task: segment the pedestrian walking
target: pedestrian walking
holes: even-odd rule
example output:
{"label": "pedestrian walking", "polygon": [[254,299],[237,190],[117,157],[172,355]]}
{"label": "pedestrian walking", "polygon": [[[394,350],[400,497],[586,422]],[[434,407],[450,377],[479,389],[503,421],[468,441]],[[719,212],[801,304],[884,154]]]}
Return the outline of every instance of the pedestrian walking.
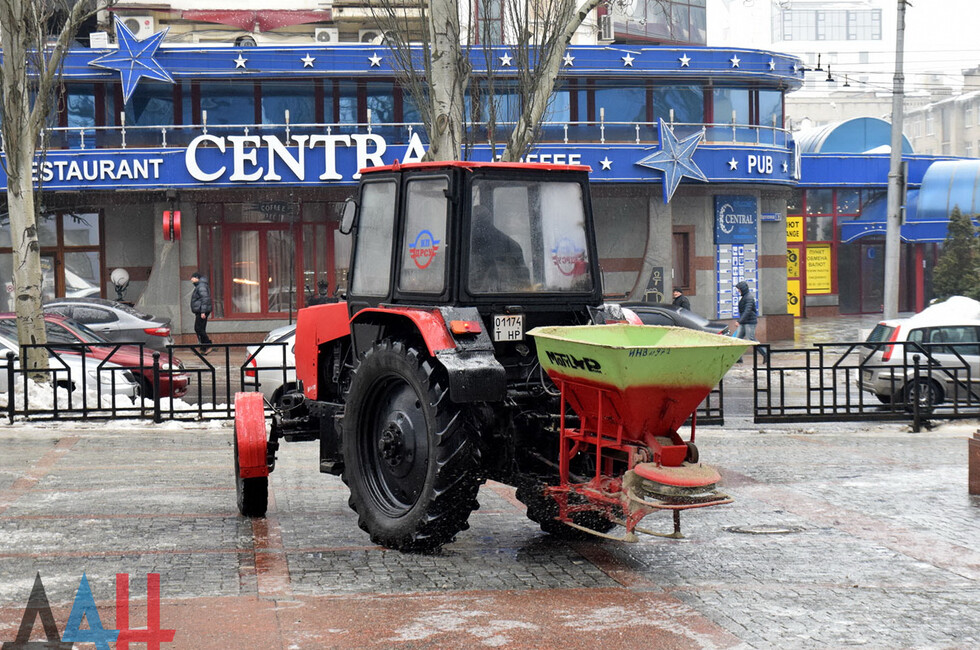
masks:
{"label": "pedestrian walking", "polygon": [[[738,305],[738,311],[739,315],[738,324],[734,336],[738,338],[749,340],[756,341],[755,332],[758,321],[758,315],[757,304],[746,281],[741,281],[736,286],[741,295]],[[763,361],[767,358],[764,352],[762,352]],[[742,359],[738,358],[738,363],[742,363]]]}
{"label": "pedestrian walking", "polygon": [[210,350],[212,342],[206,331],[208,320],[213,309],[213,302],[208,281],[198,272],[194,272],[191,276],[191,281],[194,285],[194,289],[191,295],[190,302],[191,310],[195,317],[194,330],[199,342],[203,346],[202,353],[207,354]]}
{"label": "pedestrian walking", "polygon": [[675,287],[673,290],[673,299],[672,304],[680,308],[691,310],[690,302],[687,296],[683,294],[682,289]]}

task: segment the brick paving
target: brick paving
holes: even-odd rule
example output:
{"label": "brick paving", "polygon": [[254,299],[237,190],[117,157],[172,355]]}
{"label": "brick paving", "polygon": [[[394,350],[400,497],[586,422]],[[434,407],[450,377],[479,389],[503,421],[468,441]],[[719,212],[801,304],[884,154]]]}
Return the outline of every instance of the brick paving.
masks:
{"label": "brick paving", "polygon": [[[41,576],[59,630],[64,631],[81,576],[87,575],[104,627],[115,623],[115,573],[131,575],[132,627],[145,626],[146,573],[161,575],[161,621],[176,637],[163,648],[562,648],[963,648],[980,647],[980,498],[966,494],[966,440],[979,423],[946,424],[928,433],[913,434],[902,424],[703,427],[697,432],[703,461],[718,465],[735,504],[682,514],[684,541],[647,538],[636,544],[601,541],[563,543],[539,532],[506,485],[486,484],[468,530],[435,555],[407,555],[375,547],[357,527],[341,480],[317,473],[315,443],[285,443],[272,482],[269,518],[249,521],[235,512],[229,429],[214,425],[76,424],[0,426],[0,642],[14,641],[37,572]],[[652,527],[670,529],[669,516],[647,518]],[[39,619],[32,639],[44,639]]]}

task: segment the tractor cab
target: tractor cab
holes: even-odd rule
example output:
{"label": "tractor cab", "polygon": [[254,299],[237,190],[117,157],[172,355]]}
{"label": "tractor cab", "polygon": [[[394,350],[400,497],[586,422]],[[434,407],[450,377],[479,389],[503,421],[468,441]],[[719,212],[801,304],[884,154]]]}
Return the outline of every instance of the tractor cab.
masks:
{"label": "tractor cab", "polygon": [[344,225],[355,234],[348,297],[350,315],[381,305],[433,305],[477,308],[496,343],[523,340],[525,330],[543,323],[587,323],[589,307],[596,307],[603,302],[593,230],[587,167],[494,163],[445,162],[396,165],[365,170],[355,212]]}

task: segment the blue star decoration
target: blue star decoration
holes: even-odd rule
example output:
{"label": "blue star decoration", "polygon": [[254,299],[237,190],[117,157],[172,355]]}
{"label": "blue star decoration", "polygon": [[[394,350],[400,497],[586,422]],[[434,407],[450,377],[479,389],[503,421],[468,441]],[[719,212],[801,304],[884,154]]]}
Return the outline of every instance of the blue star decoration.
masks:
{"label": "blue star decoration", "polygon": [[90,65],[120,72],[124,98],[124,103],[128,102],[140,79],[144,77],[174,83],[173,79],[153,57],[168,30],[161,31],[139,41],[117,16],[115,22],[116,34],[119,47],[118,50],[102,56],[90,62]]}
{"label": "blue star decoration", "polygon": [[670,127],[660,118],[659,123],[659,130],[661,142],[661,150],[636,162],[636,164],[661,171],[664,177],[662,185],[664,204],[668,203],[683,177],[691,178],[707,182],[708,179],[693,160],[693,154],[705,134],[703,129],[679,141]]}

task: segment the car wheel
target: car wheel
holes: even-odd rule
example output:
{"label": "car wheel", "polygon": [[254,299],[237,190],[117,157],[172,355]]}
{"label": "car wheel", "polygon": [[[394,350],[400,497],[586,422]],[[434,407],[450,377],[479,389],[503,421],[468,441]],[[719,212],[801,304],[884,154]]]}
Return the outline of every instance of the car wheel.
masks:
{"label": "car wheel", "polygon": [[875,393],[875,397],[883,404],[889,405],[894,402],[894,395],[887,395],[879,394]]}
{"label": "car wheel", "polygon": [[941,403],[943,398],[941,389],[936,382],[930,379],[920,379],[911,383],[906,387],[905,394],[906,409],[910,412],[914,411],[916,399],[918,403],[919,412],[923,414],[928,414],[932,412],[935,406]]}

